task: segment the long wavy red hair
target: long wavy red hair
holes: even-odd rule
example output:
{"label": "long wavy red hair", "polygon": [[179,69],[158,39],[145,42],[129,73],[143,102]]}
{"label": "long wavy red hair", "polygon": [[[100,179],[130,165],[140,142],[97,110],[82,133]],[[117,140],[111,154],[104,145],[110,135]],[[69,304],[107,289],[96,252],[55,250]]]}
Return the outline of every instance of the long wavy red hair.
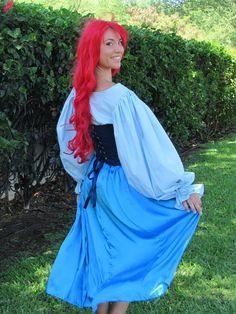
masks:
{"label": "long wavy red hair", "polygon": [[[84,163],[87,159],[93,148],[93,144],[90,136],[91,118],[89,99],[96,86],[95,69],[99,62],[100,54],[100,47],[105,31],[109,28],[111,28],[119,33],[121,37],[123,46],[125,49],[128,37],[128,32],[119,24],[113,21],[108,21],[93,19],[85,24],[79,41],[76,53],[76,62],[73,77],[73,87],[75,88],[76,94],[73,104],[74,108],[74,114],[71,116],[70,121],[73,125],[76,131],[76,134],[74,138],[68,142],[68,147],[73,153],[75,158],[79,156],[79,163]],[[113,76],[118,73],[120,69],[115,69],[111,71]]]}

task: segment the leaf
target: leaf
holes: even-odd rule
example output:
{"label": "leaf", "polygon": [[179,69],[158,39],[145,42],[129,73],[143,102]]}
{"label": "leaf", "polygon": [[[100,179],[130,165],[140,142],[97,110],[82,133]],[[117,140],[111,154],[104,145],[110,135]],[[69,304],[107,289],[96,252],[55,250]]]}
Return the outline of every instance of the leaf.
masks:
{"label": "leaf", "polygon": [[15,39],[20,37],[21,36],[21,32],[20,28],[16,28],[12,30],[8,30],[7,33],[9,36]]}
{"label": "leaf", "polygon": [[47,57],[49,58],[51,55],[51,54],[53,47],[51,42],[47,41],[45,50],[44,50]]}

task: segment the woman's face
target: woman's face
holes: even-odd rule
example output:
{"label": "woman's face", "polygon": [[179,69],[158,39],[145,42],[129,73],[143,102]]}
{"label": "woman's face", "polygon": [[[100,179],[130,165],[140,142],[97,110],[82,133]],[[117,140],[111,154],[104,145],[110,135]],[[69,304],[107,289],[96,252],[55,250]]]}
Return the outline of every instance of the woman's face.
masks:
{"label": "woman's face", "polygon": [[115,69],[120,68],[121,64],[121,60],[124,52],[124,48],[122,44],[122,40],[121,37],[118,32],[114,31],[113,29],[109,28],[104,34],[104,36],[101,43],[100,49],[100,53],[99,66],[106,69]]}

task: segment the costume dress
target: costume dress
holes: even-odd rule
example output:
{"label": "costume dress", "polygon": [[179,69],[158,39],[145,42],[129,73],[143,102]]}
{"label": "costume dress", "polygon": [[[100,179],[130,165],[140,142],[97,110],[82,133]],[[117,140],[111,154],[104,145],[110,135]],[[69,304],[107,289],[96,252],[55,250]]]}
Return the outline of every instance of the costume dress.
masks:
{"label": "costume dress", "polygon": [[62,244],[51,271],[46,288],[47,293],[79,307],[91,307],[94,312],[99,304],[108,301],[141,301],[160,297],[168,288],[183,254],[198,224],[199,214],[184,210],[182,203],[193,191],[203,195],[203,185],[193,184],[195,173],[185,172],[180,158],[168,136],[149,107],[138,98],[136,94],[120,83],[103,91],[93,92],[90,98],[90,108],[92,116],[94,149],[86,163],[79,164],[67,148],[68,140],[74,137],[75,133],[69,119],[73,112],[73,100],[76,92],[73,88],[66,101],[58,121],[57,130],[61,159],[66,170],[77,182],[76,191],[81,192],[77,207],[76,217],[73,226]]}

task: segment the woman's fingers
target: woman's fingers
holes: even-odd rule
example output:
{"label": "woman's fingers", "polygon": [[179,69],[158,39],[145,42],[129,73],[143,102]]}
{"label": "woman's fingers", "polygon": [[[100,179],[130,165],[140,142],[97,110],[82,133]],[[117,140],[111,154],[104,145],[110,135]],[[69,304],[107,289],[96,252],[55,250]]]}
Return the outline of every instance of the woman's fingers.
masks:
{"label": "woman's fingers", "polygon": [[202,205],[200,197],[198,194],[199,193],[192,193],[189,198],[185,202],[184,200],[183,205],[186,210],[191,209],[193,212],[194,213],[198,212],[201,216],[202,212]]}
{"label": "woman's fingers", "polygon": [[196,209],[193,201],[189,198],[187,201],[187,203],[189,207],[193,212],[194,213],[196,213]]}
{"label": "woman's fingers", "polygon": [[185,210],[189,210],[189,207],[187,201],[185,201],[181,204],[183,204]]}
{"label": "woman's fingers", "polygon": [[202,204],[201,199],[199,195],[200,194],[194,193],[190,195],[190,198],[193,203],[194,201],[194,206],[196,210],[199,214],[202,214]]}
{"label": "woman's fingers", "polygon": [[78,202],[80,194],[76,193],[76,201]]}

